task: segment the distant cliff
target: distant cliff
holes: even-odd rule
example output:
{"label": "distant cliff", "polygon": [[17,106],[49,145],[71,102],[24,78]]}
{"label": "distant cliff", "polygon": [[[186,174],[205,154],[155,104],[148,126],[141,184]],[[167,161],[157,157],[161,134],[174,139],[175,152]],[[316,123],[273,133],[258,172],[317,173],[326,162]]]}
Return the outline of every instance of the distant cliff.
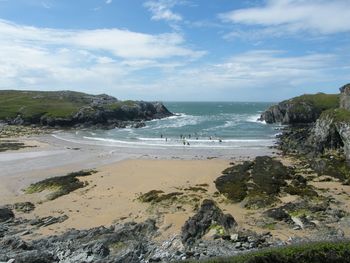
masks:
{"label": "distant cliff", "polygon": [[162,103],[156,102],[132,101],[121,101],[113,97],[104,94],[100,95],[92,95],[78,92],[68,91],[27,91],[5,90],[0,92],[0,121],[13,125],[35,125],[57,127],[84,127],[99,126],[108,128],[123,127],[128,124],[139,126],[144,125],[143,121],[171,116],[172,114]]}
{"label": "distant cliff", "polygon": [[338,108],[339,106],[339,95],[335,94],[329,94],[320,93],[316,94],[307,94],[287,100],[283,101],[276,105],[272,106],[268,109],[261,115],[260,120],[264,120],[268,123],[295,124],[306,124],[314,122],[318,119],[322,112],[326,110]]}

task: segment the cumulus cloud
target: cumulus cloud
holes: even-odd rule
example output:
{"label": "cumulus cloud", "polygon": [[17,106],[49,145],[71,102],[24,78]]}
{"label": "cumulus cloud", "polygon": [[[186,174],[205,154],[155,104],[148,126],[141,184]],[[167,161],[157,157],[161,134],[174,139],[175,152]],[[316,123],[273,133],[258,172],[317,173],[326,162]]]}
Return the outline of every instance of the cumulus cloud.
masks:
{"label": "cumulus cloud", "polygon": [[264,6],[234,10],[220,15],[220,18],[224,21],[251,26],[274,27],[278,27],[279,29],[288,33],[304,31],[320,34],[329,34],[345,32],[350,32],[350,26],[349,20],[350,14],[350,2],[347,0],[334,0],[330,1],[326,0],[267,0]]}
{"label": "cumulus cloud", "polygon": [[[180,35],[175,33],[152,35],[118,29],[84,30],[64,30],[33,27],[15,24],[4,20],[0,20],[0,34],[4,37],[0,37],[0,89],[8,88],[79,89],[96,92],[96,86],[106,89],[114,87],[122,88],[120,80],[126,81],[136,71],[154,68],[162,69],[175,67],[201,56],[206,53],[187,48],[184,38]],[[126,89],[126,85],[122,86]]]}
{"label": "cumulus cloud", "polygon": [[176,4],[176,1],[172,0],[150,0],[152,1],[147,1],[144,5],[152,14],[152,20],[162,20],[171,21],[173,22],[180,21],[183,19],[181,15],[173,12],[172,9]]}

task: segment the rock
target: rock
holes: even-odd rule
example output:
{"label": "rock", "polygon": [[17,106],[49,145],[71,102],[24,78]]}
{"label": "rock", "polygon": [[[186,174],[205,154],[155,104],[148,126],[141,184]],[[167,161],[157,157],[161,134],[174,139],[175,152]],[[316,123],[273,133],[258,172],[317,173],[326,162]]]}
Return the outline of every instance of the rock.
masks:
{"label": "rock", "polygon": [[35,209],[35,205],[33,203],[29,202],[19,202],[21,203],[16,203],[12,206],[16,211],[25,213],[29,213]]}
{"label": "rock", "polygon": [[15,217],[14,214],[11,209],[10,209],[6,207],[0,207],[0,222],[3,222],[14,218]]}
{"label": "rock", "polygon": [[250,178],[249,170],[254,163],[247,161],[242,164],[235,165],[223,171],[223,175],[217,178],[214,183],[215,183],[216,187],[220,193],[224,194],[228,199],[235,202],[239,202],[243,200],[247,195],[247,189],[248,191],[247,183]]}
{"label": "rock", "polygon": [[291,216],[281,207],[277,207],[279,208],[273,208],[268,210],[264,212],[265,215],[278,221],[283,221],[289,223],[292,221]]}
{"label": "rock", "polygon": [[346,84],[340,88],[340,108],[347,109],[345,110],[350,110],[350,84]]}
{"label": "rock", "polygon": [[297,124],[307,124],[315,122],[324,110],[337,108],[339,105],[339,96],[335,94],[329,94],[320,93],[312,95],[308,94],[297,97],[287,100],[283,101],[277,105],[272,106],[261,115],[260,120],[264,120],[268,123]]}
{"label": "rock", "polygon": [[[196,214],[192,217],[187,220],[182,228],[182,232],[181,237],[183,244],[191,245],[192,244],[206,234],[211,227],[217,227],[224,231],[228,231],[237,225],[236,221],[234,219],[231,215],[227,214],[225,215],[217,205],[211,200],[206,199],[202,203],[200,208]],[[218,233],[223,235],[225,233]]]}
{"label": "rock", "polygon": [[[109,228],[101,227],[85,230],[71,230],[61,235],[46,237],[28,242],[24,242],[18,237],[7,237],[1,240],[0,245],[0,262],[15,259],[15,262],[60,262],[64,263],[73,262],[132,262],[148,261],[153,255],[152,253],[155,249],[155,245],[151,240],[157,232],[154,220],[148,220],[142,223],[128,223]],[[19,224],[26,224],[25,220]],[[181,240],[177,241],[181,244]],[[176,247],[174,242],[174,248]]]}
{"label": "rock", "polygon": [[242,202],[241,205],[248,208],[260,208],[270,206],[276,202],[279,202],[277,196],[281,188],[287,184],[286,180],[291,178],[294,173],[293,169],[285,166],[280,162],[268,156],[257,156],[254,161],[247,161],[242,164],[232,166],[223,171],[223,175],[219,177],[215,180],[215,184],[220,193],[224,194],[230,201],[237,202]]}
{"label": "rock", "polygon": [[30,221],[30,225],[36,226],[39,227],[45,227],[53,224],[60,223],[61,223],[68,219],[68,216],[66,215],[65,215],[58,217],[54,217],[50,216],[41,218],[34,219]]}
{"label": "rock", "polygon": [[33,125],[53,127],[96,127],[105,128],[124,127],[132,122],[131,126],[138,127],[142,127],[146,124],[143,121],[171,116],[173,115],[162,103],[158,102],[130,101],[120,101],[114,97],[103,94],[101,95],[93,95],[69,91],[52,91],[48,92],[40,91],[23,91],[13,90],[11,91],[0,91],[0,105],[11,110],[8,114],[8,116],[4,116],[1,120],[11,125]]}

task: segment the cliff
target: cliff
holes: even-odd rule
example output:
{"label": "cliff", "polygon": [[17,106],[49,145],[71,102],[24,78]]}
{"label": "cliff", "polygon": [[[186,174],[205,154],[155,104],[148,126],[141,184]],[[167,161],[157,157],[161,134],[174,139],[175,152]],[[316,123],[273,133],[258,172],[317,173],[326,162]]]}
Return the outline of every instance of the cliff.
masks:
{"label": "cliff", "polygon": [[33,125],[57,127],[100,126],[111,128],[118,127],[122,127],[129,122],[134,122],[138,125],[142,125],[142,121],[166,117],[173,115],[162,103],[156,102],[130,101],[121,101],[113,97],[104,94],[100,95],[92,95],[78,92],[68,91],[24,91],[6,90],[0,92],[0,121],[13,125]]}
{"label": "cliff", "polygon": [[329,94],[319,93],[313,95],[307,94],[287,100],[281,102],[281,103],[272,106],[268,109],[261,115],[260,120],[264,120],[268,123],[295,124],[306,124],[310,123],[315,122],[324,110],[333,109],[339,107],[339,95],[335,94]]}

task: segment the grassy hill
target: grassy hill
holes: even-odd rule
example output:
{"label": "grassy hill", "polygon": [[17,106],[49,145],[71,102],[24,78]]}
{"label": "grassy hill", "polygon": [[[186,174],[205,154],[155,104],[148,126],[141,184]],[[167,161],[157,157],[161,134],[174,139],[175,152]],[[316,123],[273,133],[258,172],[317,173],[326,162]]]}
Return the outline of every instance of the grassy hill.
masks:
{"label": "grassy hill", "polygon": [[127,120],[146,120],[154,118],[159,118],[172,115],[162,104],[133,101],[120,101],[113,97],[106,95],[92,95],[79,92],[69,91],[29,91],[5,90],[0,92],[0,120],[12,124],[31,124],[72,126],[78,123],[85,123],[90,122],[94,124],[98,123],[115,122],[118,120],[126,121]]}

